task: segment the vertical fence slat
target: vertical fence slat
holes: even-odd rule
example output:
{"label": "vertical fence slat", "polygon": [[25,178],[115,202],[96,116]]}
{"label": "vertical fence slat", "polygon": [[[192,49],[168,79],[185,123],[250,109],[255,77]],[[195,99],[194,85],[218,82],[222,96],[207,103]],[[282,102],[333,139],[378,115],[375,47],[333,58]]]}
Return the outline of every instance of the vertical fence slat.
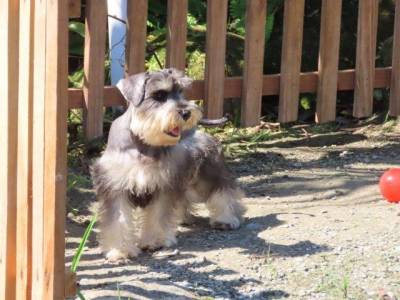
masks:
{"label": "vertical fence slat", "polygon": [[64,299],[65,269],[65,233],[66,187],[67,151],[66,147],[67,141],[68,83],[67,79],[68,71],[68,6],[66,1],[47,0],[46,15],[46,54],[45,117],[44,131],[45,135],[44,200],[44,230],[43,234],[44,240],[44,264],[41,269],[44,274],[44,299]]}
{"label": "vertical fence slat", "polygon": [[137,73],[143,72],[145,68],[146,40],[147,26],[148,0],[129,0],[127,6],[127,27],[126,58],[126,71],[127,75],[131,75]]}
{"label": "vertical fence slat", "polygon": [[393,48],[392,69],[391,88],[390,93],[390,97],[389,114],[392,116],[400,116],[400,0],[396,0],[395,13],[395,24],[394,33]]}
{"label": "vertical fence slat", "polygon": [[322,123],[336,120],[336,111],[337,89],[340,36],[341,20],[342,0],[323,0],[322,4],[320,38],[319,61],[319,65],[318,69],[319,77],[317,96],[316,123]]}
{"label": "vertical fence slat", "polygon": [[34,1],[20,1],[20,26],[19,77],[18,123],[17,177],[18,188],[17,195],[17,247],[16,258],[17,260],[16,267],[17,272],[16,293],[16,299],[30,299],[31,295],[31,283],[32,235],[32,154],[32,130],[33,122],[32,118],[33,104],[33,49]]}
{"label": "vertical fence slat", "polygon": [[68,7],[66,1],[41,0],[35,2],[34,59],[33,121],[32,196],[32,212],[34,221],[32,227],[32,299],[64,299],[64,253],[65,245],[64,240],[65,218],[66,164],[66,133],[67,97],[68,31]]}
{"label": "vertical fence slat", "polygon": [[373,98],[374,82],[377,34],[379,0],[364,0],[359,2],[358,23],[357,40],[356,63],[356,72],[354,96],[354,102],[353,115],[358,118],[367,117],[372,114],[373,106]]}
{"label": "vertical fence slat", "polygon": [[103,135],[103,109],[104,67],[106,35],[107,14],[106,1],[102,0],[88,0],[86,4],[85,44],[84,57],[84,73],[85,73],[83,90],[85,102],[84,113],[84,118],[85,136],[89,141]]}
{"label": "vertical fence slat", "polygon": [[246,14],[245,56],[242,102],[241,115],[241,126],[253,126],[258,124],[261,114],[262,87],[263,83],[264,48],[265,42],[265,25],[267,4],[267,0],[255,0],[251,1],[247,1]]}
{"label": "vertical fence slat", "polygon": [[44,186],[44,139],[45,101],[45,78],[46,54],[43,50],[46,46],[46,0],[35,1],[34,24],[34,77],[33,82],[34,86],[33,95],[33,120],[32,175],[32,219],[36,221],[32,225],[32,299],[43,299],[43,293],[44,279],[42,270],[44,263],[43,250],[44,252],[43,233],[43,221],[44,217],[43,210]]}
{"label": "vertical fence slat", "polygon": [[15,299],[15,277],[16,259],[15,255],[16,231],[16,157],[17,135],[18,71],[18,23],[19,18],[18,11],[18,0],[4,0],[0,2],[0,67],[0,158],[0,218],[1,222],[0,233],[0,299]]}
{"label": "vertical fence slat", "polygon": [[207,117],[212,118],[217,118],[223,116],[224,86],[223,84],[225,76],[225,61],[226,39],[227,14],[228,4],[228,0],[220,0],[216,1],[212,0],[208,0],[207,5],[207,26],[206,49],[205,80],[205,112]]}
{"label": "vertical fence slat", "polygon": [[299,96],[301,61],[304,17],[305,0],[285,0],[284,5],[284,14],[283,37],[281,69],[280,89],[279,112],[279,121],[284,123],[289,122],[296,121],[298,116]]}
{"label": "vertical fence slat", "polygon": [[173,67],[184,71],[186,64],[186,51],[187,29],[187,20],[188,4],[188,0],[168,0],[167,28],[167,43],[166,66],[169,67]]}

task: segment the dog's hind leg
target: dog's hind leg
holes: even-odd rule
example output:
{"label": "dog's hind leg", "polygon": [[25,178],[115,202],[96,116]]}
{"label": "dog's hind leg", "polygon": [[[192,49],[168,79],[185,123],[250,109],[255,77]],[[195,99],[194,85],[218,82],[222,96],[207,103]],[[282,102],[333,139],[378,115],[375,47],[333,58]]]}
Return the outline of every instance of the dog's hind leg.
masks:
{"label": "dog's hind leg", "polygon": [[99,195],[100,205],[98,212],[99,216],[99,230],[100,228],[99,239],[100,245],[108,260],[115,261],[126,259],[128,257],[136,257],[140,251],[136,244],[137,240],[135,232],[133,215],[133,211],[132,207],[128,201],[128,196],[124,193],[106,193],[102,195]]}
{"label": "dog's hind leg", "polygon": [[162,247],[169,247],[176,244],[176,231],[178,218],[175,210],[173,201],[169,195],[164,194],[157,197],[148,205],[143,210],[142,227],[140,236],[139,247],[143,249],[155,250]]}
{"label": "dog's hind leg", "polygon": [[212,192],[206,203],[208,209],[210,214],[210,223],[212,227],[225,230],[232,229],[236,229],[240,226],[245,209],[240,201],[243,197],[242,191],[237,187],[231,186],[233,187],[229,187],[218,189]]}

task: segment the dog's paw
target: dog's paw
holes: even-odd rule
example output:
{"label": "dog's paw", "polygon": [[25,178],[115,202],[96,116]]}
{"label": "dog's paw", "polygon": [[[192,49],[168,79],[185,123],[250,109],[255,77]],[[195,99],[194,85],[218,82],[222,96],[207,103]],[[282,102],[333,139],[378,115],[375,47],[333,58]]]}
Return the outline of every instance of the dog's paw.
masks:
{"label": "dog's paw", "polygon": [[139,242],[139,247],[143,250],[150,251],[154,251],[158,250],[162,248],[168,248],[173,246],[177,244],[177,241],[175,236],[169,236],[164,239],[164,241],[158,240],[154,240],[144,239]]}
{"label": "dog's paw", "polygon": [[212,227],[219,230],[234,230],[239,228],[240,226],[240,221],[238,218],[234,217],[233,217],[228,220],[215,220],[211,221],[211,227]]}
{"label": "dog's paw", "polygon": [[131,258],[135,257],[139,254],[140,250],[136,247],[129,250],[130,251],[125,251],[114,248],[108,251],[105,256],[106,256],[107,261],[110,263],[116,264],[125,263]]}

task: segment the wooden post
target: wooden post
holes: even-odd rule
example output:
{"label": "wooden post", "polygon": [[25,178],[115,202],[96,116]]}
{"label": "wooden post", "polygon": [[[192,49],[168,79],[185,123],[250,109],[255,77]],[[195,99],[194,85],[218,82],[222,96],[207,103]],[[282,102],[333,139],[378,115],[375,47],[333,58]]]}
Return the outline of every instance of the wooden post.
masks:
{"label": "wooden post", "polygon": [[266,0],[255,0],[251,1],[247,1],[246,14],[246,25],[245,48],[245,59],[241,111],[241,126],[253,126],[259,124],[259,120],[261,115],[262,88],[263,84],[264,47],[265,45],[265,25],[267,5]]}
{"label": "wooden post", "polygon": [[354,101],[353,116],[359,118],[371,116],[373,109],[373,100],[374,78],[376,51],[377,37],[378,12],[379,8],[379,0],[364,0],[359,2],[357,42],[356,61],[356,80],[354,94]]}
{"label": "wooden post", "polygon": [[207,26],[206,49],[205,80],[205,113],[208,118],[220,118],[223,114],[224,88],[223,84],[225,76],[225,61],[227,16],[228,2],[227,0],[208,0],[207,5]]}
{"label": "wooden post", "polygon": [[187,28],[187,20],[188,4],[188,0],[168,0],[167,28],[167,44],[166,67],[173,67],[185,71],[186,61],[186,50]]}
{"label": "wooden post", "polygon": [[296,121],[298,116],[300,75],[302,47],[303,31],[305,0],[285,0],[284,5],[284,15],[283,36],[282,55],[281,70],[280,91],[279,114],[279,121],[284,123],[289,122]]}
{"label": "wooden post", "polygon": [[35,13],[35,39],[34,66],[35,70],[34,85],[33,172],[33,217],[35,221],[32,225],[33,266],[32,299],[64,299],[64,279],[65,264],[64,260],[65,244],[65,224],[66,166],[67,87],[68,61],[68,1],[41,0],[36,2]]}
{"label": "wooden post", "polygon": [[79,18],[81,15],[81,0],[68,0],[69,8],[69,18]]}
{"label": "wooden post", "polygon": [[127,9],[127,27],[126,58],[126,75],[131,75],[145,71],[146,38],[147,28],[148,0],[128,0]]}
{"label": "wooden post", "polygon": [[0,3],[0,67],[0,158],[0,218],[1,222],[0,233],[0,299],[15,299],[16,293],[15,288],[16,280],[16,196],[17,186],[16,171],[17,153],[16,155],[17,141],[18,89],[18,57],[19,1],[15,0],[1,0]]}
{"label": "wooden post", "polygon": [[336,117],[337,84],[338,80],[339,47],[340,43],[341,15],[342,5],[342,0],[323,0],[322,5],[320,39],[319,61],[319,65],[318,69],[319,77],[317,97],[316,122],[321,123],[335,121]]}
{"label": "wooden post", "polygon": [[18,112],[18,139],[17,162],[17,181],[18,185],[17,196],[17,232],[16,271],[17,269],[16,296],[17,299],[31,299],[32,261],[32,163],[33,105],[33,44],[34,22],[34,1],[20,1],[20,30],[19,43],[20,47],[19,56],[19,89]]}
{"label": "wooden post", "polygon": [[86,5],[85,44],[84,57],[84,82],[83,89],[85,101],[84,116],[84,120],[85,136],[89,141],[102,136],[103,132],[103,107],[104,67],[105,53],[106,33],[107,15],[106,0],[87,0]]}
{"label": "wooden post", "polygon": [[392,70],[391,84],[390,99],[389,114],[392,116],[400,116],[400,0],[396,0],[395,17],[395,23],[394,34],[393,47]]}

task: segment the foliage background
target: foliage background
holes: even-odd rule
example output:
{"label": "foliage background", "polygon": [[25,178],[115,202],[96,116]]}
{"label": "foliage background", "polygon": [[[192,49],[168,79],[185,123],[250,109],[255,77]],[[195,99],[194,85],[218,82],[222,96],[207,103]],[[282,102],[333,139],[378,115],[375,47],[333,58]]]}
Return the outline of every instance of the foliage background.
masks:
{"label": "foliage background", "polygon": [[[187,73],[195,79],[202,79],[204,75],[205,60],[206,20],[206,0],[189,0],[187,55]],[[243,63],[245,28],[245,12],[246,0],[229,0],[227,27],[226,76],[241,76],[243,69]],[[151,70],[163,67],[165,62],[167,0],[149,0],[146,67]],[[264,67],[264,74],[270,74],[279,73],[280,69],[283,21],[283,0],[269,0],[265,32],[266,40]],[[313,71],[317,70],[319,42],[321,0],[306,0],[301,72]],[[358,2],[363,0],[344,0],[343,4],[340,55],[340,69],[354,68],[355,62]],[[376,66],[381,67],[391,65],[392,42],[394,19],[394,0],[381,0],[380,5],[377,56]],[[81,87],[83,78],[83,69],[84,17],[70,21],[70,87]],[[300,121],[312,121],[315,108],[315,94],[304,94],[299,96],[300,106]],[[338,92],[338,112],[340,116],[350,117],[352,109],[353,92]],[[263,97],[263,116],[268,120],[275,120],[277,116],[278,102],[278,96]],[[374,106],[377,111],[386,112],[388,103],[388,90],[376,90]],[[226,110],[235,116],[234,120],[238,120],[240,107],[237,100],[227,101]],[[80,124],[79,113],[75,112],[69,120],[73,123]],[[106,68],[106,84],[110,84],[109,71],[109,60],[105,62]],[[84,16],[85,0],[83,6],[82,16]],[[107,44],[107,53],[111,47]]]}

